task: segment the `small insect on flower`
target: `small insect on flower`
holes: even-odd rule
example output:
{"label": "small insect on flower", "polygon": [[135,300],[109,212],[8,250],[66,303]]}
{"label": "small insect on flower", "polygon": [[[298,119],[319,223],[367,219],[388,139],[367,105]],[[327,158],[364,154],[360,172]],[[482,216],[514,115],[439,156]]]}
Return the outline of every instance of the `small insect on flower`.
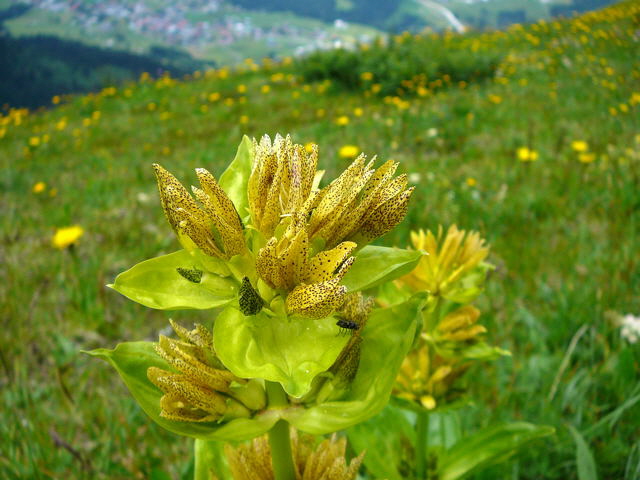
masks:
{"label": "small insect on flower", "polygon": [[341,334],[345,334],[349,331],[354,331],[358,330],[360,326],[357,322],[350,320],[348,320],[344,318],[338,317],[339,318],[336,324],[340,328],[340,332]]}

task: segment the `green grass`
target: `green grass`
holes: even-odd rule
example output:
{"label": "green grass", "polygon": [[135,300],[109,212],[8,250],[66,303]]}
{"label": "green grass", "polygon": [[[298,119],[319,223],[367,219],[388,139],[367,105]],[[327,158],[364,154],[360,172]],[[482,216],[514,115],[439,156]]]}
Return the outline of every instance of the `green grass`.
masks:
{"label": "green grass", "polygon": [[[4,416],[0,426],[0,478],[190,478],[191,443],[161,430],[146,418],[109,367],[78,352],[127,340],[155,339],[170,315],[136,305],[104,287],[118,273],[141,260],[179,248],[160,210],[150,163],[158,161],[187,182],[195,182],[194,167],[207,166],[218,176],[232,157],[243,133],[253,136],[290,132],[298,143],[317,142],[328,179],[350,162],[336,155],[343,144],[357,144],[366,154],[397,159],[417,184],[409,215],[402,226],[382,239],[385,244],[406,245],[409,229],[457,223],[462,228],[479,230],[492,245],[491,262],[498,265],[480,305],[491,341],[513,352],[513,357],[476,370],[472,376],[475,405],[459,412],[469,431],[497,420],[522,420],[556,426],[558,434],[506,465],[480,474],[476,478],[577,478],[574,443],[566,426],[573,425],[585,438],[596,459],[600,478],[635,478],[624,469],[637,461],[640,406],[638,386],[640,350],[621,338],[613,314],[640,313],[640,259],[637,240],[640,232],[640,73],[636,35],[640,13],[637,1],[572,21],[538,24],[480,36],[441,38],[443,48],[466,49],[474,39],[482,45],[476,55],[499,53],[503,60],[494,79],[465,86],[447,85],[421,96],[410,90],[400,100],[318,84],[304,84],[291,65],[199,76],[185,81],[142,82],[98,95],[68,98],[60,106],[36,113],[12,112],[0,118],[1,218],[0,261],[0,402]],[[76,247],[59,252],[50,245],[55,228],[79,224],[86,230]],[[570,146],[573,140],[587,141],[595,161],[583,164]],[[515,151],[525,145],[540,153],[536,162],[520,163]],[[170,316],[183,321],[206,321],[206,312],[173,312]],[[31,188],[41,180],[48,186],[38,195]],[[349,125],[336,126],[336,117],[349,115]],[[209,101],[213,92],[221,93],[221,100]],[[237,93],[240,83],[248,88],[245,94]]]}

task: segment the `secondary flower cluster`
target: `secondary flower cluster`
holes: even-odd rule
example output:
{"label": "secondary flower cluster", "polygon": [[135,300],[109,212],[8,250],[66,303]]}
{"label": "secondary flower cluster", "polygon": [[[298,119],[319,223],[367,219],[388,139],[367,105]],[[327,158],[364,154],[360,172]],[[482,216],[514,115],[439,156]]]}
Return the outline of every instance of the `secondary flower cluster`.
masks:
{"label": "secondary flower cluster", "polygon": [[460,383],[460,379],[475,360],[488,360],[507,353],[499,349],[490,347],[484,343],[481,336],[486,332],[486,328],[478,323],[480,311],[470,303],[482,292],[487,271],[492,267],[484,262],[490,250],[477,232],[466,232],[452,225],[444,235],[442,227],[436,233],[420,231],[410,233],[413,247],[426,253],[412,272],[397,281],[398,286],[411,292],[426,291],[429,295],[422,317],[423,321],[422,331],[412,350],[403,361],[394,389],[395,395],[422,409],[430,410],[451,404],[465,393],[465,389]]}

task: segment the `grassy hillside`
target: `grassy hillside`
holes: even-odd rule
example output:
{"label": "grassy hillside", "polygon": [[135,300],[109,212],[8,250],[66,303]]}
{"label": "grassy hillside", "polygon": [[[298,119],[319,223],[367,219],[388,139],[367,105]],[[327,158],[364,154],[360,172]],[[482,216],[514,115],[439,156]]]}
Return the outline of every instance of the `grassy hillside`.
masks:
{"label": "grassy hillside", "polygon": [[[511,27],[508,31],[458,36],[396,37],[391,46],[377,45],[362,51],[355,82],[344,82],[344,69],[317,82],[305,81],[309,65],[289,62],[259,66],[249,62],[235,72],[224,69],[195,74],[186,80],[148,79],[88,96],[54,98],[55,108],[35,114],[24,110],[8,110],[0,118],[1,215],[0,220],[0,404],[4,413],[0,428],[0,478],[190,478],[190,442],[161,430],[148,420],[107,365],[83,355],[79,350],[112,345],[125,340],[154,340],[170,314],[138,306],[104,287],[122,270],[143,259],[179,248],[159,206],[151,163],[159,162],[186,181],[195,182],[194,167],[205,166],[218,175],[232,158],[241,137],[290,132],[298,143],[317,142],[328,179],[351,161],[338,155],[341,146],[351,145],[382,160],[397,159],[416,187],[408,217],[399,229],[381,239],[384,244],[406,245],[409,230],[456,223],[462,228],[479,230],[492,245],[491,262],[497,266],[480,309],[492,342],[512,351],[514,356],[472,373],[477,404],[458,411],[463,427],[471,429],[499,420],[523,420],[556,426],[558,436],[539,443],[512,462],[474,478],[577,479],[576,449],[567,426],[582,433],[596,461],[599,478],[636,479],[640,450],[640,349],[622,337],[615,320],[618,314],[640,314],[640,259],[637,240],[640,233],[640,73],[637,32],[640,27],[640,3],[634,0],[571,20]],[[56,228],[79,225],[85,232],[73,248],[58,250],[51,243]],[[419,62],[425,73],[414,69],[411,59],[429,48],[443,53],[434,65]],[[171,312],[171,317],[184,322],[207,321],[205,313]],[[475,62],[495,63],[485,76],[473,75]],[[397,70],[410,75],[397,85]]]}

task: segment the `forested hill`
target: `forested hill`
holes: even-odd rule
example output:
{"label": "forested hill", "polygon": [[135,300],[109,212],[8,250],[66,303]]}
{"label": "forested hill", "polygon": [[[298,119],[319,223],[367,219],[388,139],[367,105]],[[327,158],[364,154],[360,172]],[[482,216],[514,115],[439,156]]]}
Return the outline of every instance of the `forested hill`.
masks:
{"label": "forested hill", "polygon": [[14,107],[25,107],[34,108],[49,103],[53,95],[99,90],[108,85],[117,85],[129,80],[136,80],[143,71],[156,76],[168,71],[173,75],[182,75],[201,68],[204,64],[179,51],[158,47],[147,55],[141,55],[89,46],[80,43],[51,36],[39,36],[15,38],[0,30],[0,105],[8,104]]}

